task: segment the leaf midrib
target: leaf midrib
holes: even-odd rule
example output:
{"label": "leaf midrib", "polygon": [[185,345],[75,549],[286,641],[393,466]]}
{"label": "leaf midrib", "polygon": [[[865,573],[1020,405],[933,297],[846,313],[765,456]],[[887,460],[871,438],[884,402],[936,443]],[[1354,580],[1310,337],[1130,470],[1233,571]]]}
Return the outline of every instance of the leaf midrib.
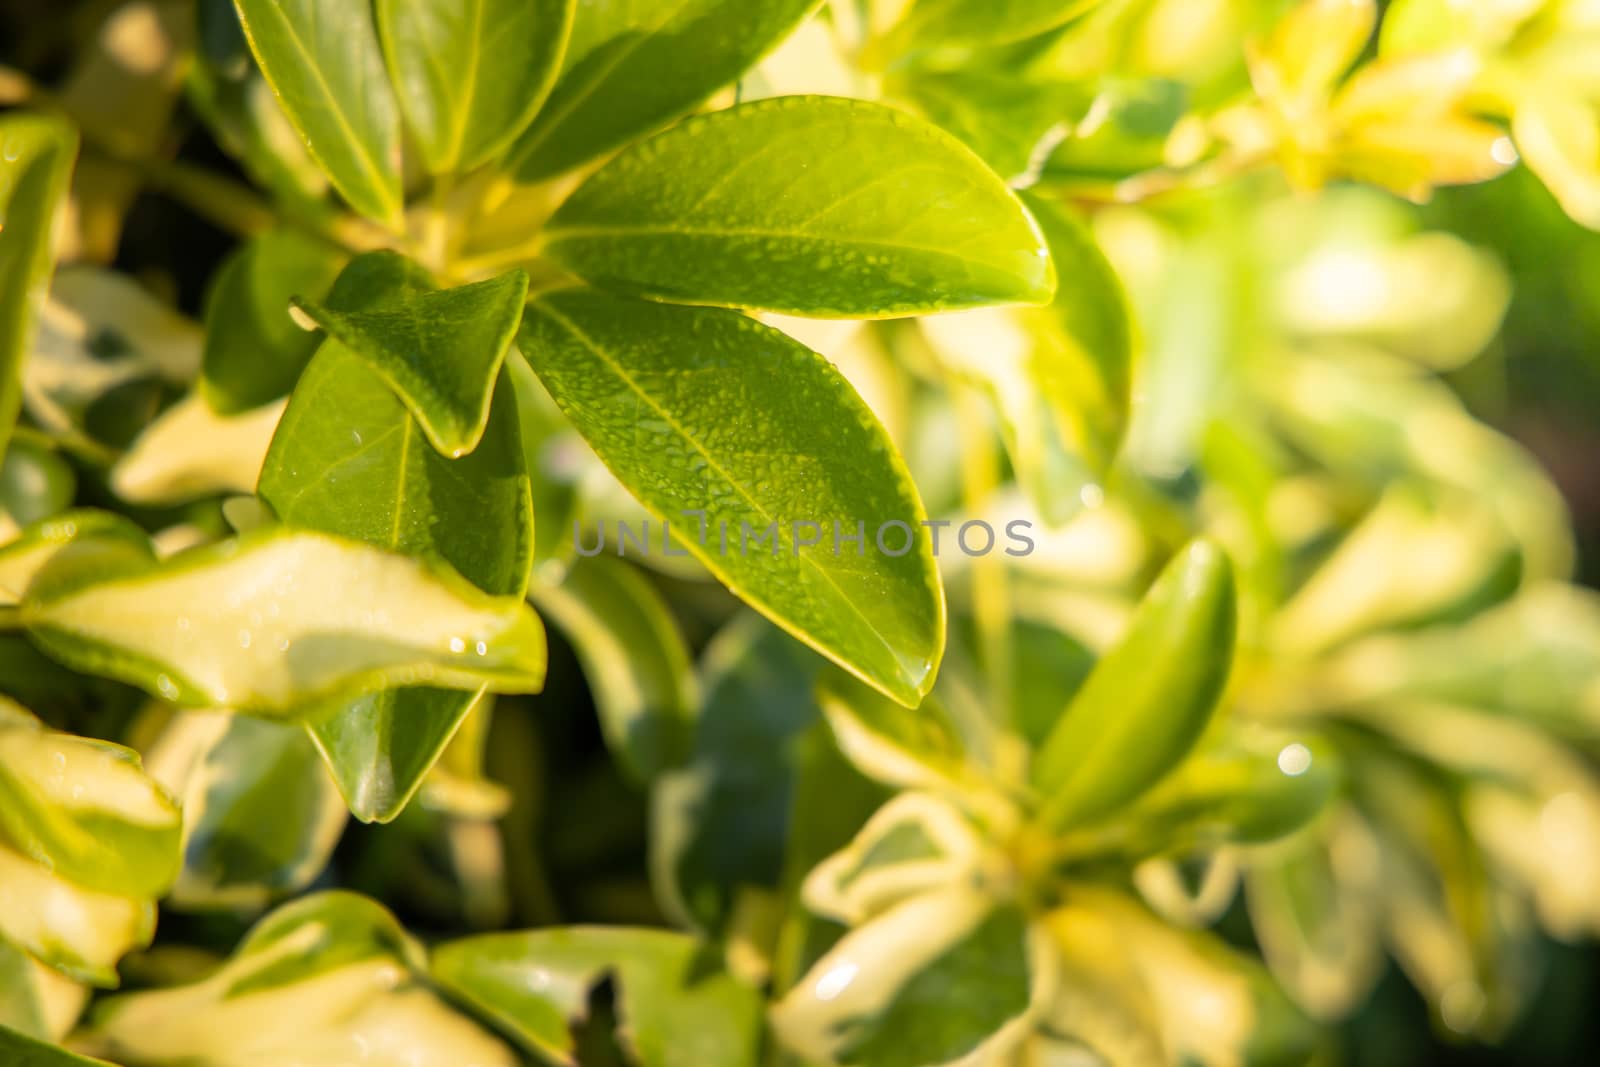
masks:
{"label": "leaf midrib", "polygon": [[543,247],[548,250],[574,238],[599,238],[622,239],[641,236],[672,236],[688,238],[725,238],[776,239],[813,242],[843,247],[848,249],[861,248],[900,252],[915,252],[968,264],[978,264],[1019,277],[1015,270],[984,258],[963,255],[948,250],[949,246],[938,247],[877,239],[862,239],[822,235],[787,230],[746,227],[690,229],[670,224],[653,224],[633,227],[571,226],[549,229]]}
{"label": "leaf midrib", "polygon": [[[670,412],[657,403],[617,361],[573,322],[542,300],[537,306],[541,312],[554,319],[620,379],[635,395],[705,459],[709,468],[714,471],[758,514],[768,523],[776,523],[777,519],[734,478],[699,441],[682,427]],[[853,601],[815,560],[802,553],[798,558],[832,589],[888,654],[891,662],[900,664],[900,655]],[[919,689],[918,684],[911,684],[913,690]],[[761,602],[759,598],[751,596],[752,600]]]}

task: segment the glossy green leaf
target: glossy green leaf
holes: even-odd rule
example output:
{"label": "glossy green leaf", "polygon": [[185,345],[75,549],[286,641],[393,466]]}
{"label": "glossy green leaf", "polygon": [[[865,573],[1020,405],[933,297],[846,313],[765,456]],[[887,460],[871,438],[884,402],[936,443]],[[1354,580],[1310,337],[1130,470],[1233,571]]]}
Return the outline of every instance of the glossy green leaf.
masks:
{"label": "glossy green leaf", "polygon": [[304,888],[323,871],[347,821],[346,807],[310,738],[300,726],[217,712],[179,714],[152,747],[147,766],[181,800],[184,816],[183,868],[171,893],[172,904],[178,908],[256,910],[277,897]]}
{"label": "glossy green leaf", "polygon": [[77,134],[59,119],[30,115],[0,115],[0,454],[9,440],[18,411],[20,370],[31,345],[53,265],[52,235],[58,206],[64,199],[77,147]]}
{"label": "glossy green leaf", "polygon": [[475,691],[486,685],[514,693],[538,690],[545,666],[544,634],[537,618],[518,598],[489,596],[449,570],[345,539],[277,527],[190,551],[164,563],[121,557],[111,570],[95,559],[64,560],[61,553],[31,587],[20,613],[33,638],[54,656],[84,671],[122,679],[175,702],[281,714],[301,713],[309,702],[396,685],[424,684]]}
{"label": "glossy green leaf", "polygon": [[540,114],[511,150],[509,167],[524,181],[534,181],[555,176],[661,128],[689,112],[756,63],[818,6],[817,0],[620,0],[610,3],[579,3],[559,80]]}
{"label": "glossy green leaf", "polygon": [[1163,854],[1179,856],[1232,843],[1260,844],[1284,837],[1314,820],[1335,795],[1341,777],[1338,752],[1315,736],[1241,731],[1213,742],[1208,740],[1176,769],[1112,821],[1077,836],[1069,835],[1062,847],[1084,855],[1112,851],[1134,858]]}
{"label": "glossy green leaf", "polygon": [[368,1064],[372,1067],[399,1067],[419,1063],[457,1063],[483,1067],[516,1067],[520,1062],[509,1047],[414,979],[426,967],[421,951],[384,907],[351,892],[326,892],[304,897],[273,912],[257,924],[222,967],[197,982],[120,996],[104,1003],[81,1041],[103,1054],[132,1063],[202,1063],[210,1067],[246,1067],[251,1064]]}
{"label": "glossy green leaf", "polygon": [[[919,499],[901,462],[876,419],[826,360],[771,328],[731,312],[640,303],[589,290],[552,292],[528,306],[520,344],[545,386],[605,463],[644,505],[685,534],[686,548],[741,597],[795,635],[902,703],[914,706],[931,685],[945,638],[943,602]],[[842,541],[858,533],[858,522],[866,532],[859,547]]]}
{"label": "glossy green leaf", "polygon": [[487,281],[432,292],[362,310],[345,311],[300,297],[294,302],[335,339],[363,359],[394,388],[434,447],[449,458],[464,456],[476,448],[487,427],[495,385],[519,323],[528,284],[527,274],[518,270]]}
{"label": "glossy green leaf", "polygon": [[616,559],[596,558],[575,560],[559,585],[536,585],[530,594],[537,608],[560,629],[574,647],[585,672],[609,747],[620,763],[637,781],[647,782],[686,758],[690,726],[697,700],[687,646],[662,595],[633,567]]}
{"label": "glossy green leaf", "polygon": [[377,23],[398,102],[432,172],[466,171],[500,153],[523,131],[541,107],[559,72],[576,6],[575,0],[427,0],[378,0]]}
{"label": "glossy green leaf", "polygon": [[288,395],[315,349],[318,341],[291,320],[290,297],[303,294],[320,300],[333,283],[345,258],[336,248],[291,230],[272,230],[249,241],[221,265],[208,298],[201,392],[208,404],[221,415],[237,414]]}
{"label": "glossy green leaf", "polygon": [[0,1059],[10,1067],[116,1067],[104,1061],[81,1056],[54,1045],[48,1044],[0,1024]]}
{"label": "glossy green leaf", "polygon": [[776,627],[748,611],[720,630],[699,661],[701,698],[693,726],[693,756],[687,765],[657,778],[652,794],[651,873],[658,900],[673,919],[711,931],[719,931],[733,910],[735,896],[744,888],[776,888],[781,873],[795,774],[793,750],[801,734],[816,722],[815,677],[826,662]]}
{"label": "glossy green leaf", "polygon": [[268,85],[251,53],[233,0],[201,0],[196,5],[198,47],[184,87],[186,100],[209,130],[220,148],[238,161],[244,171],[275,198],[314,219],[331,215],[334,207],[327,198],[329,183]]}
{"label": "glossy green leaf", "polygon": [[1232,568],[1224,552],[1210,541],[1195,541],[1179,552],[1145,597],[1121,641],[1101,658],[1036,756],[1031,778],[1042,799],[1041,820],[1058,830],[1105,816],[1143,793],[1183,759],[1210,720],[1231,670],[1236,622],[1236,598]]}
{"label": "glossy green leaf", "polygon": [[586,1015],[589,992],[607,976],[613,980],[621,1023],[617,1038],[641,1067],[699,1067],[714,1063],[740,1067],[755,1064],[760,1032],[759,994],[721,971],[708,949],[684,935],[651,929],[572,927],[474,937],[443,944],[435,950],[432,975],[447,991],[495,1021],[531,1053],[559,1064],[575,1063],[571,1024]]}
{"label": "glossy green leaf", "polygon": [[[1072,122],[1086,111],[1091,98],[1080,86],[1063,83],[1042,83],[1018,79],[1013,72],[976,69],[945,71],[914,71],[890,81],[890,91],[916,108],[931,121],[956,136],[1012,186],[1033,184],[1051,149],[1069,132]],[[1063,281],[1072,278],[1071,270],[1057,263]]]}
{"label": "glossy green leaf", "polygon": [[138,754],[121,746],[48,730],[25,712],[0,707],[0,841],[77,885],[91,890],[150,899],[164,894],[176,876],[179,863],[180,814],[175,802],[144,772]]}
{"label": "glossy green leaf", "polygon": [[235,0],[253,54],[293,125],[341,195],[361,213],[391,225],[399,224],[403,207],[401,184],[401,124],[369,5],[333,0]]}
{"label": "glossy green leaf", "polygon": [[1040,233],[1010,191],[971,151],[948,134],[904,112],[873,103],[832,97],[786,97],[760,101],[693,118],[622,153],[595,174],[558,210],[543,233],[543,252],[562,266],[600,287],[675,303],[755,308],[819,317],[874,318],[1010,303],[1045,304],[1055,294],[1055,273]]}
{"label": "glossy green leaf", "polygon": [[[527,586],[533,540],[529,489],[513,396],[505,380],[496,388],[484,437],[469,455],[451,461],[430,446],[418,422],[382,377],[338,342],[328,342],[309,365],[284,416],[263,469],[259,491],[285,523],[354,538],[408,554],[441,557],[482,590],[520,598]],[[318,716],[311,727],[354,813],[365,821],[389,821],[405,806],[467,712],[476,694],[412,687],[369,694]],[[410,262],[385,252],[353,260],[329,297],[329,306],[359,312],[403,300],[427,289],[427,281]]]}
{"label": "glossy green leaf", "polygon": [[899,48],[920,48],[949,46],[974,47],[1019,41],[1061,26],[1098,6],[1103,0],[917,0],[879,48],[891,52]]}
{"label": "glossy green leaf", "polygon": [[773,1009],[772,1023],[788,1047],[811,1060],[869,1067],[929,1067],[995,1054],[1028,1032],[1027,1016],[1036,999],[1050,995],[1046,966],[1030,948],[1027,917],[1015,906],[995,904],[987,895],[966,885],[953,885],[906,900],[843,937]]}
{"label": "glossy green leaf", "polygon": [[531,483],[535,517],[533,558],[557,576],[574,552],[572,533],[581,506],[579,481],[584,469],[579,460],[588,458],[588,450],[554,403],[521,353],[514,348],[507,358],[506,371],[515,398],[525,466]]}

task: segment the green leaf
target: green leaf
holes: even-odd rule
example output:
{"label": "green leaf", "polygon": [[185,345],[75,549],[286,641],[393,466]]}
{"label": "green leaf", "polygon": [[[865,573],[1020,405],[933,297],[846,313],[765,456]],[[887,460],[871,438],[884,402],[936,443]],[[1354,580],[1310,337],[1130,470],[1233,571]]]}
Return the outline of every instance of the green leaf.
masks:
{"label": "green leaf", "polygon": [[843,937],[772,1010],[772,1024],[789,1048],[812,1060],[868,1067],[915,1067],[980,1061],[979,1056],[1001,1049],[1028,1031],[1027,1016],[1036,998],[1050,992],[1039,954],[1030,950],[1026,915],[1014,905],[996,905],[985,893],[966,885],[954,885],[908,899]]}
{"label": "green leaf", "polygon": [[201,391],[208,404],[220,415],[236,414],[288,395],[317,346],[317,340],[298,326],[290,316],[290,298],[301,293],[320,300],[334,281],[346,257],[331,246],[284,228],[254,237],[227,260],[218,271],[209,296],[205,320],[205,344]]}
{"label": "green leaf", "polygon": [[[1084,643],[1056,626],[1018,616],[1011,620],[1011,642],[1014,666],[1011,677],[1026,683],[1013,686],[1014,713],[1011,718],[1012,725],[1033,748],[1041,745],[1059,718],[1062,710],[1081,686],[1098,658]],[[975,651],[967,654],[968,661],[976,659],[977,633],[967,638],[966,647]],[[975,625],[969,616],[966,621]]]}
{"label": "green leaf", "polygon": [[75,1022],[87,998],[87,990],[67,977],[46,967],[18,948],[0,938],[0,1027],[43,1041],[60,1040]]}
{"label": "green leaf", "polygon": [[82,1040],[91,1047],[132,1063],[240,1064],[245,1063],[364,1063],[379,1067],[400,1067],[408,1063],[460,1063],[483,1067],[516,1067],[520,1063],[509,1047],[416,981],[426,967],[423,954],[386,909],[371,900],[349,892],[325,892],[301,898],[275,911],[257,924],[222,967],[195,983],[119,996],[103,1003]]}
{"label": "green leaf", "polygon": [[912,896],[969,880],[980,879],[983,842],[975,825],[953,804],[932,793],[906,792],[897,794],[868,820],[849,846],[823,861],[808,875],[802,887],[802,898],[811,911],[849,925],[859,925]]}
{"label": "green leaf", "polygon": [[45,730],[33,715],[7,700],[0,700],[0,887],[0,943],[8,943],[72,979],[101,986],[116,986],[116,963],[128,950],[148,944],[155,929],[154,897],[165,891],[179,864],[179,812],[173,803],[140,769],[137,756],[118,746]]}
{"label": "green leaf", "polygon": [[[736,593],[786,630],[902,703],[914,706],[931,685],[945,640],[943,600],[917,493],[880,424],[827,361],[777,331],[732,312],[639,303],[589,290],[553,292],[528,305],[520,345],[552,396],[610,469],[656,515],[692,531],[703,516],[703,539],[685,534],[686,548]],[[860,547],[832,540],[857,534],[859,522],[866,532]],[[884,552],[871,543],[888,523]]]}
{"label": "green leaf", "polygon": [[744,612],[716,634],[699,663],[702,698],[693,727],[693,756],[688,765],[659,777],[652,792],[650,862],[653,885],[664,909],[678,922],[717,932],[732,912],[735,895],[743,888],[775,888],[781,875],[795,773],[793,750],[802,734],[816,722],[815,678],[825,661],[753,612]]}
{"label": "green leaf", "polygon": [[514,346],[507,358],[506,371],[514,394],[525,465],[531,484],[535,516],[533,559],[558,574],[574,550],[572,532],[580,512],[579,480],[583,470],[574,459],[580,454],[588,460],[588,449],[559,410],[521,353]]}
{"label": "green leaf", "polygon": [[536,585],[530,594],[536,606],[563,632],[577,653],[595,701],[607,743],[625,770],[642,784],[682,762],[687,754],[689,729],[697,700],[687,646],[667,605],[655,587],[629,564],[605,558],[575,560],[559,585]]}
{"label": "green leaf", "polygon": [[[412,555],[438,556],[486,592],[521,597],[527,588],[534,533],[529,488],[513,395],[505,382],[495,390],[485,436],[471,454],[451,461],[427,444],[420,425],[386,382],[359,357],[335,341],[326,343],[305,372],[280,425],[262,472],[260,492],[285,523],[354,538]],[[476,694],[425,688],[401,688],[366,695],[317,717],[310,727],[354,813],[365,821],[389,821],[405,806],[471,706]],[[346,312],[366,310],[424,292],[429,284],[413,264],[388,252],[356,258],[337,282],[328,304]]]}
{"label": "green leaf", "polygon": [[818,4],[817,0],[623,0],[617,3],[579,3],[560,77],[542,112],[511,150],[508,166],[523,181],[537,181],[570,170],[688,114],[720,88],[731,83],[792,31]]}
{"label": "green leaf", "polygon": [[1236,619],[1234,579],[1228,557],[1214,544],[1202,539],[1182,549],[1146,595],[1122,640],[1100,659],[1037,755],[1031,778],[1042,799],[1041,820],[1056,831],[1108,815],[1146,791],[1183,759],[1212,717],[1232,666]]}
{"label": "green leaf", "polygon": [[0,461],[0,540],[9,541],[19,528],[41,521],[66,510],[76,495],[76,476],[71,465],[57,452],[26,441],[13,442]]}
{"label": "green leaf", "polygon": [[1039,223],[1058,271],[1072,278],[1072,286],[1062,288],[1047,310],[1023,313],[1046,323],[1044,344],[1034,358],[1034,378],[1061,424],[1060,435],[1085,458],[1090,470],[1101,476],[1110,465],[1121,442],[1130,415],[1133,348],[1131,312],[1121,282],[1087,226],[1062,205],[1032,194],[1024,194],[1022,199]]}
{"label": "green leaf", "polygon": [[180,813],[172,798],[145,773],[138,754],[121,746],[49,730],[27,713],[0,705],[0,842],[82,888],[132,897],[154,898],[164,894],[177,875],[180,862]]}
{"label": "green leaf", "polygon": [[[1014,72],[978,68],[949,71],[913,71],[889,81],[890,93],[912,105],[934,123],[959,138],[1011,185],[1032,184],[1050,151],[1070,130],[1073,122],[1086,112],[1091,96],[1074,84],[1020,81]],[[1072,272],[1057,264],[1062,278],[1072,278]]]}
{"label": "green leaf", "polygon": [[589,992],[609,975],[615,984],[620,1025],[618,1038],[641,1067],[704,1067],[708,1064],[754,1067],[759,1046],[761,1009],[759,994],[721,971],[708,956],[708,950],[684,935],[651,929],[572,927],[479,936],[447,943],[435,950],[432,976],[450,993],[496,1022],[527,1051],[557,1063],[573,1064],[574,1041],[569,1026],[586,1015]]}
{"label": "green leaf", "polygon": [[1455,1031],[1486,1036],[1502,1031],[1519,1010],[1527,988],[1518,976],[1525,934],[1501,908],[1502,876],[1473,834],[1460,784],[1449,771],[1387,748],[1367,746],[1349,761],[1350,798],[1365,818],[1379,849],[1373,858],[1380,869],[1383,937],[1408,978],[1441,1017],[1450,1018]]}
{"label": "green leaf", "polygon": [[1081,855],[1114,851],[1135,859],[1161,854],[1180,856],[1229,844],[1262,844],[1288,835],[1317,818],[1334,796],[1340,780],[1339,753],[1316,736],[1241,730],[1204,744],[1169,775],[1103,827],[1068,836],[1061,847]]}
{"label": "green leaf", "polygon": [[756,308],[818,317],[877,318],[1007,303],[1045,304],[1055,294],[1056,276],[1041,235],[1011,192],[960,141],[906,113],[874,103],[830,97],[786,97],[764,100],[697,117],[620,154],[586,182],[557,212],[543,232],[543,253],[577,275],[601,287],[675,303]]}
{"label": "green leaf", "polygon": [[1147,1064],[1149,1051],[1165,1049],[1156,1062],[1290,1067],[1315,1062],[1321,1034],[1288,1000],[1258,962],[1237,952],[1209,931],[1180,929],[1165,923],[1119,891],[1090,884],[1076,886],[1068,905],[1048,915],[1043,923],[1063,957],[1062,983],[1055,1003],[1040,1019],[1042,1031],[1085,1041],[1110,1064]]}
{"label": "green leaf", "polygon": [[[1455,537],[1463,541],[1489,537],[1486,517],[1497,518],[1520,552],[1526,578],[1559,579],[1570,575],[1575,551],[1564,499],[1534,458],[1519,445],[1471,417],[1451,388],[1433,375],[1418,375],[1411,364],[1374,357],[1362,360],[1323,358],[1304,353],[1298,359],[1275,361],[1261,387],[1279,425],[1295,447],[1338,476],[1357,482],[1376,496],[1394,490],[1398,496],[1413,495],[1409,510],[1426,513],[1432,488],[1448,487],[1470,497],[1474,516],[1450,514],[1460,508],[1446,497],[1431,505],[1444,514],[1433,524],[1445,532],[1453,522],[1464,527]],[[1397,473],[1413,474],[1425,484],[1417,487],[1396,486]],[[1418,573],[1413,584],[1425,584]]]}
{"label": "green leaf", "polygon": [[1279,611],[1273,625],[1273,645],[1280,655],[1298,657],[1324,652],[1370,631],[1411,628],[1468,619],[1514,594],[1522,579],[1522,554],[1501,522],[1471,499],[1436,499],[1425,487],[1396,482]]}
{"label": "green leaf", "polygon": [[65,197],[77,146],[77,134],[60,119],[16,114],[0,117],[0,455],[10,437],[20,403],[19,384],[21,368],[32,344],[38,312],[44,301],[53,264],[52,237],[58,206]]}
{"label": "green leaf", "polygon": [[488,281],[423,294],[369,309],[344,311],[299,297],[294,303],[344,346],[365,360],[394,388],[436,449],[447,457],[458,458],[475,450],[488,424],[492,394],[519,323],[528,285],[528,275],[518,269]]}
{"label": "green leaf", "polygon": [[403,208],[401,184],[401,126],[369,5],[335,0],[234,0],[253,54],[290,120],[344,199],[363,214],[392,226],[400,224]]}
{"label": "green leaf", "polygon": [[1098,80],[1094,105],[1096,123],[1081,123],[1070,137],[1060,143],[1047,160],[1041,176],[1046,184],[1112,183],[1139,173],[1164,166],[1165,148],[1176,126],[1190,111],[1191,86],[1171,77],[1107,77]]}
{"label": "green leaf", "polygon": [[966,737],[934,695],[913,708],[887,699],[879,692],[837,672],[827,672],[818,683],[818,700],[841,752],[863,775],[892,786],[938,788],[971,781],[975,778],[967,756]]}
{"label": "green leaf", "polygon": [[1020,41],[1063,25],[1097,7],[1103,0],[918,0],[903,19],[877,47],[880,53],[891,53],[902,49],[953,46],[972,48]]}
{"label": "green leaf", "polygon": [[150,751],[148,769],[180,798],[184,814],[183,868],[170,896],[176,908],[247,910],[261,908],[275,897],[303,889],[322,873],[348,819],[345,805],[310,738],[299,726],[216,712],[177,715]]}
{"label": "green leaf", "polygon": [[40,647],[79,670],[122,679],[170,700],[192,706],[222,706],[270,714],[295,714],[313,701],[400,684],[425,684],[474,691],[486,685],[503,691],[534,692],[542,685],[545,661],[544,634],[536,616],[517,598],[489,596],[448,570],[347,540],[277,527],[187,552],[164,563],[123,557],[111,562],[60,554],[32,585],[20,617]]}
{"label": "green leaf", "polygon": [[1275,977],[1306,1011],[1318,1019],[1343,1018],[1364,1003],[1385,966],[1379,920],[1384,881],[1369,838],[1362,836],[1359,819],[1346,817],[1331,822],[1323,832],[1299,835],[1255,856],[1244,872],[1245,893],[1254,934]]}
{"label": "green leaf", "polygon": [[31,583],[58,552],[81,539],[109,538],[122,540],[143,549],[149,542],[144,531],[130,520],[108,512],[81,509],[68,512],[29,527],[0,549],[0,604],[15,605],[24,598]]}
{"label": "green leaf", "polygon": [[196,5],[198,46],[184,86],[186,100],[210,131],[218,146],[237,160],[244,171],[278,201],[314,220],[333,215],[333,205],[325,198],[330,184],[274,96],[251,53],[233,0],[201,0]]}
{"label": "green leaf", "polygon": [[114,988],[118,983],[117,962],[126,952],[150,944],[155,928],[156,909],[152,901],[82,888],[0,843],[0,938],[26,951],[42,963],[80,982]]}
{"label": "green leaf", "polygon": [[[130,504],[169,505],[220,494],[249,492],[256,485],[267,450],[285,406],[282,400],[235,415],[219,416],[197,390],[180,399],[147,424],[112,468],[109,481],[118,498]],[[196,441],[206,442],[204,448],[195,448]]]}
{"label": "green leaf", "polygon": [[1041,309],[996,309],[927,318],[920,324],[945,365],[976,382],[993,401],[1018,480],[1048,523],[1059,527],[1081,511],[1086,491],[1104,481],[1120,446],[1129,416],[1132,351],[1129,311],[1119,281],[1087,229],[1057,204],[1025,194],[1025,201],[1041,225],[1057,268],[1070,282],[1061,286],[1051,306]]}
{"label": "green leaf", "polygon": [[[420,948],[383,905],[353,892],[327,891],[305,896],[280,907],[253,926],[223,970],[229,980],[222,985],[234,996],[280,989],[360,960],[388,959],[410,970],[422,970],[426,963]],[[315,930],[315,936],[306,936],[306,929]]]}
{"label": "green leaf", "polygon": [[116,1067],[104,1061],[81,1056],[56,1046],[42,1042],[0,1024],[0,1059],[10,1067]]}
{"label": "green leaf", "polygon": [[1324,700],[1331,698],[1342,706],[1404,702],[1476,708],[1543,725],[1558,734],[1584,738],[1600,726],[1600,594],[1563,583],[1539,583],[1496,607],[1472,615],[1459,624],[1443,624],[1414,631],[1374,635],[1354,643],[1318,665],[1316,692]]}
{"label": "green leaf", "polygon": [[383,0],[377,0],[376,17],[390,73],[402,110],[432,172],[467,171],[500,153],[526,128],[545,100],[559,72],[573,20],[576,0]]}
{"label": "green leaf", "polygon": [[[69,264],[57,270],[35,344],[23,368],[24,399],[29,416],[55,437],[96,450],[101,441],[121,447],[154,415],[153,406],[171,389],[186,389],[200,371],[204,334],[200,326],[161,302],[124,274],[84,264]],[[102,422],[131,425],[132,431],[112,439]],[[108,408],[121,419],[102,420],[95,417]],[[135,400],[147,402],[152,410],[141,410]]]}

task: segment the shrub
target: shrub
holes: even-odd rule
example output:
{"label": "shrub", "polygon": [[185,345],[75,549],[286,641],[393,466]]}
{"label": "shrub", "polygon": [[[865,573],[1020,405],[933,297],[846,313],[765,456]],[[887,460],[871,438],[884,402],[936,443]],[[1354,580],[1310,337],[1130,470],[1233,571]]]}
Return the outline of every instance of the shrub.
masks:
{"label": "shrub", "polygon": [[[1437,0],[1225,0],[674,0],[199,0],[191,7],[134,0],[109,7],[58,72],[52,49],[92,20],[30,13],[0,90],[17,108],[0,117],[0,506],[0,1061],[138,1067],[373,1064],[804,1065],[1303,1063],[1337,1055],[1328,1027],[1363,1003],[1391,953],[1450,1033],[1492,1039],[1526,1006],[1536,931],[1577,938],[1600,927],[1600,784],[1584,753],[1596,734],[1600,604],[1569,581],[1575,552],[1562,499],[1522,448],[1473,417],[1448,384],[1496,338],[1516,278],[1408,204],[1527,165],[1576,223],[1600,228],[1600,21],[1578,0],[1460,6]],[[221,258],[163,241],[140,213],[175,209],[187,233],[229,236]]]}

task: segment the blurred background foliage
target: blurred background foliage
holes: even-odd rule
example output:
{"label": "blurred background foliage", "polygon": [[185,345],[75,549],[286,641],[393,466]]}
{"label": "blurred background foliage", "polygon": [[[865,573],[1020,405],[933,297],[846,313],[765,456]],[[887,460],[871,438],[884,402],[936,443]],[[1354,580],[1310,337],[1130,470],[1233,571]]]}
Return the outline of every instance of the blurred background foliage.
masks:
{"label": "blurred background foliage", "polygon": [[[1341,915],[1327,982],[1304,960],[1302,1001],[1337,1015],[1343,1056],[1359,1064],[1579,1064],[1600,1041],[1599,881],[1593,751],[1551,741],[1593,735],[1596,695],[1560,693],[1559,642],[1592,621],[1549,585],[1570,563],[1587,586],[1600,584],[1600,254],[1581,178],[1523,147],[1538,131],[1512,128],[1522,154],[1543,167],[1513,167],[1498,129],[1482,141],[1452,72],[1430,69],[1408,83],[1429,118],[1460,114],[1459,138],[1406,143],[1369,111],[1333,96],[1345,63],[1308,75],[1295,50],[1338,43],[1263,37],[1293,5],[1235,0],[1112,2],[1060,31],[1020,40],[933,40],[918,66],[894,66],[896,4],[830,4],[832,31],[811,25],[740,85],[741,97],[806,90],[881,95],[917,108],[968,139],[1006,177],[1031,173],[1052,196],[1079,206],[1127,289],[1141,336],[1132,420],[1117,479],[1084,485],[1086,514],[1046,541],[1017,597],[1075,604],[1069,628],[1091,633],[1195,527],[1228,544],[1243,571],[1245,666],[1229,700],[1242,716],[1302,715],[1372,770],[1320,843],[1216,872],[1169,871],[1173,909],[1207,909],[1195,879],[1245,884],[1213,918],[1232,941],[1260,945],[1276,967],[1294,953],[1274,896],[1298,870],[1392,833],[1438,844],[1429,799],[1479,770],[1536,786],[1543,814],[1485,801],[1475,832],[1523,879],[1545,930],[1485,899],[1441,905],[1483,909],[1484,939],[1407,944],[1408,916]],[[205,317],[208,287],[245,221],[210,176],[254,181],[310,217],[329,211],[317,176],[259,105],[239,44],[184,3],[0,0],[0,103],[46,94],[84,127],[67,263],[109,266],[195,322]],[[663,920],[648,868],[652,799],[609,757],[577,654],[554,633],[548,688],[537,698],[505,698],[481,747],[490,779],[518,787],[479,799],[503,815],[503,850],[486,823],[451,815],[460,803],[412,805],[392,827],[349,826],[324,880],[379,896],[416,930]],[[965,325],[877,326],[839,359],[903,445],[933,514],[959,504],[946,432],[957,416],[913,383],[906,397],[883,385],[884,351],[926,366],[1002,327],[970,318]],[[15,444],[4,477],[70,481],[133,437],[177,393],[181,375],[139,361],[117,366],[82,404],[40,382],[41,405],[86,434],[76,456]],[[98,737],[126,733],[142,699],[114,685],[61,684],[22,644],[2,643],[20,701]],[[752,776],[787,775],[816,715],[803,699],[742,725],[709,694],[697,744],[773,754]],[[1504,72],[1471,92],[1524,100],[1523,67],[1600,70],[1600,55],[1561,57],[1562,32],[1505,46]],[[659,573],[693,651],[703,652],[733,603],[717,586]],[[162,916],[164,939],[223,950],[243,932],[244,919],[177,910]],[[1581,794],[1577,852],[1526,856],[1518,837],[1565,817],[1549,801]],[[845,826],[815,832],[836,842],[882,794],[839,766],[828,802]],[[1521,722],[1498,721],[1448,694],[1495,667]],[[775,873],[783,857],[753,854],[782,827],[783,812],[750,808],[740,864]],[[677,903],[697,917],[760,930],[759,905],[694,897]],[[189,973],[196,961],[171,948],[129,962],[133,984]],[[214,508],[151,506],[149,525],[221,528]],[[1348,58],[1376,65],[1391,42],[1352,33]],[[763,682],[731,671],[717,681],[730,707]],[[1350,890],[1380,913],[1403,893],[1393,884]],[[1402,966],[1361,941],[1387,921]],[[1495,13],[1538,6],[1494,0],[1472,33],[1495,35]],[[695,782],[692,773],[662,789],[738,791],[746,782]],[[1501,948],[1493,983],[1454,985]],[[1429,36],[1429,4],[1412,3],[1408,32]],[[1391,580],[1365,603],[1350,592],[1377,573]],[[1482,873],[1445,871],[1447,897]],[[149,329],[183,335],[194,323],[155,321]],[[1434,567],[1443,551],[1481,568]],[[85,475],[83,494],[108,491]]]}

